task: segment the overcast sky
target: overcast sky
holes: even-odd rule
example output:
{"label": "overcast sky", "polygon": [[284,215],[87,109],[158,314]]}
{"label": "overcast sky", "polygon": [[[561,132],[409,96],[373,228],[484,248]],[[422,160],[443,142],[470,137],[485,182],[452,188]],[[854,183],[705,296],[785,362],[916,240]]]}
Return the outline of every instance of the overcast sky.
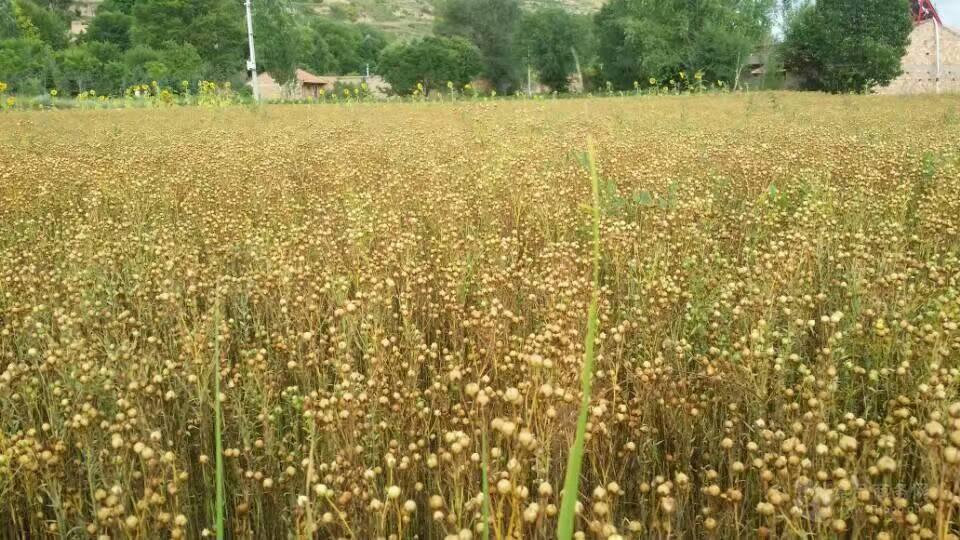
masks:
{"label": "overcast sky", "polygon": [[949,26],[955,29],[960,29],[960,0],[935,0],[934,3],[945,25]]}

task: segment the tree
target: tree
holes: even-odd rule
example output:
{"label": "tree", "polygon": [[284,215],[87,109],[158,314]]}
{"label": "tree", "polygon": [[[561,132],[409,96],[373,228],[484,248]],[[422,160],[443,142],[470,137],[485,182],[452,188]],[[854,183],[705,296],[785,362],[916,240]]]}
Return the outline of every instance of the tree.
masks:
{"label": "tree", "polygon": [[701,71],[707,81],[723,80],[729,83],[736,83],[748,57],[770,39],[770,24],[775,6],[774,2],[758,1],[740,1],[721,6],[699,24],[699,31],[696,35],[695,46],[688,57],[686,66],[691,70]]}
{"label": "tree", "polygon": [[129,78],[126,82],[130,84],[143,84],[155,81],[164,86],[179,87],[182,81],[194,81],[203,75],[203,59],[194,46],[188,43],[181,43],[167,42],[163,47],[156,49],[142,45],[136,46],[124,53],[122,62],[126,65],[125,75]]}
{"label": "tree", "polygon": [[517,29],[522,13],[517,0],[447,0],[440,5],[439,16],[435,23],[435,31],[440,36],[462,36],[475,44],[481,53],[484,67],[484,74],[498,91],[506,94],[517,82],[517,57],[514,44]]}
{"label": "tree", "polygon": [[74,0],[41,0],[37,3],[42,7],[52,11],[56,13],[68,21],[71,17],[71,10],[74,6]]}
{"label": "tree", "polygon": [[116,44],[96,41],[87,41],[79,45],[96,58],[98,64],[97,71],[94,76],[89,79],[88,86],[96,91],[98,95],[121,95],[125,87],[126,71],[122,62],[123,51]]}
{"label": "tree", "polygon": [[58,84],[61,90],[82,92],[86,91],[89,85],[97,76],[101,70],[102,64],[86,46],[81,45],[65,49],[57,54],[57,60],[60,70],[60,76]]}
{"label": "tree", "polygon": [[177,42],[191,44],[203,59],[203,75],[213,80],[223,81],[239,73],[245,74],[245,60],[247,56],[247,43],[243,4],[239,1],[227,0],[208,0],[205,4],[210,5],[208,9],[188,25],[188,38]]}
{"label": "tree", "polygon": [[383,32],[367,24],[355,24],[355,28],[360,32],[361,38],[357,48],[357,55],[360,62],[360,67],[364,69],[369,65],[371,70],[376,70],[378,65],[379,56],[388,43],[387,39]]}
{"label": "tree", "polygon": [[[360,55],[360,46],[364,37],[356,25],[336,21],[322,17],[314,17],[309,21],[308,40],[318,57],[322,55],[325,50],[329,57],[319,59],[315,57],[312,61],[307,60],[306,64],[320,72],[330,72],[339,74],[354,73],[359,73],[364,62]],[[330,65],[322,65],[321,59]]]}
{"label": "tree", "polygon": [[866,92],[876,86],[886,85],[901,73],[901,60],[906,50],[912,28],[908,0],[820,0],[815,4],[805,6],[789,18],[781,50],[785,67],[804,76],[809,88],[834,92]]}
{"label": "tree", "polygon": [[40,93],[51,83],[56,70],[53,53],[49,45],[39,40],[32,38],[14,38],[0,41],[0,79],[9,85],[11,91],[21,93]]}
{"label": "tree", "polygon": [[587,21],[558,7],[549,7],[524,15],[520,24],[518,48],[526,57],[539,76],[540,81],[556,91],[562,92],[567,89],[569,75],[575,70],[574,49],[583,61],[592,54],[591,37],[591,29]]}
{"label": "tree", "polygon": [[101,76],[96,82],[97,92],[102,95],[122,95],[125,90],[129,85],[127,83],[129,79],[129,71],[121,59],[108,61],[104,64]]}
{"label": "tree", "polygon": [[122,61],[125,66],[125,71],[127,78],[123,86],[151,82],[152,79],[147,72],[146,66],[152,62],[161,62],[161,55],[159,51],[146,45],[136,45],[123,54]]}
{"label": "tree", "polygon": [[191,22],[201,15],[201,11],[197,2],[186,0],[143,0],[135,3],[132,10],[131,40],[138,45],[157,47],[166,41],[181,42],[186,41]]}
{"label": "tree", "polygon": [[115,44],[121,49],[125,50],[131,46],[130,29],[133,21],[133,17],[127,14],[121,12],[103,11],[98,10],[97,14],[92,18],[85,32],[85,39],[89,41],[95,41]]}
{"label": "tree", "polygon": [[200,78],[203,73],[203,61],[202,56],[196,48],[190,43],[167,43],[161,50],[161,60],[169,67],[167,80],[163,81],[170,86],[177,87],[184,81],[195,81]]}
{"label": "tree", "polygon": [[0,0],[0,39],[12,39],[20,36],[19,32],[13,6],[11,0]]}
{"label": "tree", "polygon": [[734,81],[746,58],[769,32],[775,0],[611,0],[596,14],[595,21],[598,38],[598,54],[605,78],[620,88],[630,88],[634,81],[644,81],[650,77],[665,80],[678,77],[681,70],[690,74],[700,71],[706,80]]}
{"label": "tree", "polygon": [[68,34],[69,28],[67,21],[58,13],[48,8],[40,6],[31,0],[12,0],[13,11],[19,31],[21,37],[37,39],[46,43],[56,50],[64,48],[70,43]]}
{"label": "tree", "polygon": [[97,13],[102,12],[111,12],[120,13],[128,15],[132,15],[133,7],[137,0],[103,0],[103,2],[97,7]]}
{"label": "tree", "polygon": [[460,87],[470,82],[482,69],[481,55],[477,48],[464,39],[459,37],[449,38],[431,36],[409,43],[392,46],[383,51],[380,60],[380,72],[396,92],[403,94],[412,93],[417,87],[418,83],[422,84],[424,93],[428,93],[432,90],[444,87],[448,81]]}
{"label": "tree", "polygon": [[130,32],[132,43],[159,49],[170,43],[190,43],[200,55],[203,61],[203,76],[218,80],[223,80],[244,69],[245,48],[246,40],[242,2],[228,0],[137,0],[132,9],[133,19]]}
{"label": "tree", "polygon": [[300,63],[309,70],[315,73],[336,73],[339,67],[338,62],[322,33],[314,31],[312,28],[306,28],[303,33],[303,39],[305,44]]}
{"label": "tree", "polygon": [[264,71],[269,72],[278,83],[285,84],[293,80],[304,46],[304,37],[285,0],[258,0],[254,7],[254,24],[257,37],[258,60]]}

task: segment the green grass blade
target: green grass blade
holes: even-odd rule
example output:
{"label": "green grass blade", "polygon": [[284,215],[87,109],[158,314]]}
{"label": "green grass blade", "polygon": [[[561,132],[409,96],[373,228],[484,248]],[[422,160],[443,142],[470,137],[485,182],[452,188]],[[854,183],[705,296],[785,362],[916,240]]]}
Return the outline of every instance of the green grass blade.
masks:
{"label": "green grass blade", "polygon": [[215,527],[217,540],[223,540],[225,536],[224,525],[224,511],[225,507],[224,494],[224,471],[222,441],[222,413],[220,397],[220,372],[219,368],[220,350],[218,337],[220,313],[219,303],[216,304],[214,315],[214,396],[215,420],[215,455],[216,471],[215,476],[216,488],[215,511]]}
{"label": "green grass blade", "polygon": [[592,139],[588,139],[587,159],[592,188],[592,216],[593,264],[592,293],[588,316],[588,327],[585,342],[585,351],[582,365],[581,380],[582,397],[577,422],[575,438],[569,454],[564,483],[557,532],[558,540],[570,540],[573,536],[581,470],[583,458],[586,425],[591,397],[593,368],[595,352],[595,340],[598,332],[599,282],[601,254],[600,245],[600,208],[599,177],[596,169],[595,156]]}
{"label": "green grass blade", "polygon": [[488,474],[489,465],[488,458],[488,444],[487,439],[486,424],[484,424],[482,431],[482,467],[481,471],[483,500],[482,503],[482,517],[484,521],[484,526],[482,532],[482,536],[483,540],[489,540],[490,516],[490,504]]}

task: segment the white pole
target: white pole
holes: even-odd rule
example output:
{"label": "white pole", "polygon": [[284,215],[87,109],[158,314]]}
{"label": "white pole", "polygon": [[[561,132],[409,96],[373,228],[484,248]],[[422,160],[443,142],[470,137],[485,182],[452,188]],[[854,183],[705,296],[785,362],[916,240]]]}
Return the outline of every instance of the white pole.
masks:
{"label": "white pole", "polygon": [[254,35],[252,13],[252,4],[251,0],[246,0],[245,5],[249,47],[249,58],[247,62],[247,68],[251,73],[251,84],[253,91],[254,101],[259,102],[260,100],[259,83],[256,65],[256,61],[254,41]]}
{"label": "white pole", "polygon": [[940,93],[941,63],[941,49],[940,24],[934,17],[933,22],[935,27],[936,43],[936,84],[935,89],[936,93]]}

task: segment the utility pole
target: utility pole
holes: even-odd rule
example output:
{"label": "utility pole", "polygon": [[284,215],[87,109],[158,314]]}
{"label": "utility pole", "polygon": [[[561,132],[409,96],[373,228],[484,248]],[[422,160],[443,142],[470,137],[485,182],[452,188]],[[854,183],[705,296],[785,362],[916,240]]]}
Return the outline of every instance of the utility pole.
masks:
{"label": "utility pole", "polygon": [[252,0],[245,0],[246,17],[248,34],[249,50],[249,58],[247,62],[247,68],[251,74],[251,84],[255,102],[260,102],[260,96],[258,76],[257,72],[254,39],[254,35],[252,13]]}

